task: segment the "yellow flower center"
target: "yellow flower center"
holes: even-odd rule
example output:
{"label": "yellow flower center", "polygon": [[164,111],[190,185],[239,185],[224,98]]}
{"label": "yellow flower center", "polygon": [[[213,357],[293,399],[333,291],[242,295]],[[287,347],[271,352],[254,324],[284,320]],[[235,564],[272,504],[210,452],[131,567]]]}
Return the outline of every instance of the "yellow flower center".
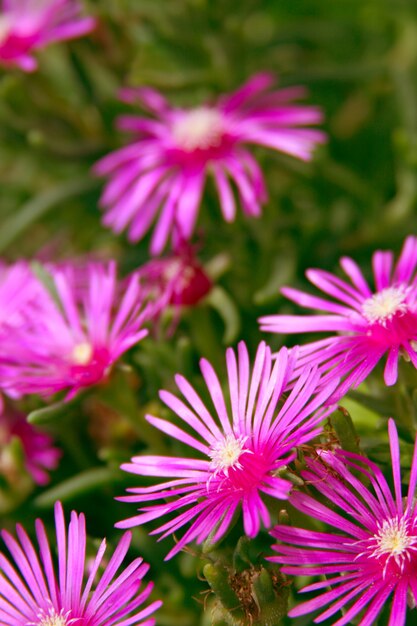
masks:
{"label": "yellow flower center", "polygon": [[391,518],[393,519],[384,520],[378,531],[373,538],[375,548],[370,556],[377,557],[386,557],[386,561],[384,569],[384,574],[391,559],[393,559],[402,570],[406,562],[410,560],[412,552],[417,550],[417,538],[416,529],[411,528],[411,523],[409,519],[401,518]]}
{"label": "yellow flower center", "polygon": [[236,438],[233,434],[228,434],[221,440],[214,443],[211,447],[210,455],[212,467],[215,469],[215,472],[224,471],[227,475],[229,468],[242,468],[241,464],[239,463],[239,459],[243,451],[248,452],[248,450],[244,450],[244,444],[247,438],[243,437]]}
{"label": "yellow flower center", "polygon": [[217,110],[207,107],[200,107],[186,112],[181,118],[174,122],[172,130],[173,137],[175,142],[178,147],[187,152],[193,151],[197,149],[206,149],[219,146],[221,142],[224,130],[222,115]]}
{"label": "yellow flower center", "polygon": [[39,621],[34,623],[34,626],[68,626],[74,622],[79,620],[73,619],[68,619],[71,611],[64,612],[63,608],[58,614],[55,609],[51,607],[47,612],[42,610],[38,616]]}
{"label": "yellow flower center", "polygon": [[76,365],[87,365],[91,360],[93,353],[93,348],[89,342],[81,342],[83,343],[76,344],[73,349],[71,354],[71,358],[72,362]]}
{"label": "yellow flower center", "polygon": [[407,289],[402,286],[398,287],[390,287],[382,290],[366,300],[362,306],[362,311],[365,318],[371,323],[380,323],[384,325],[387,321],[391,320],[398,312],[405,313],[408,308],[405,301],[407,294]]}

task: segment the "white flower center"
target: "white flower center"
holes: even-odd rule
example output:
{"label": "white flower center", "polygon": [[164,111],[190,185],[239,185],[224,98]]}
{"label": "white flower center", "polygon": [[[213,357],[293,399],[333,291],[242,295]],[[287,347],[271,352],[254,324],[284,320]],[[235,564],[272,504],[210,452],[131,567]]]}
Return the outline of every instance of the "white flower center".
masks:
{"label": "white flower center", "polygon": [[411,528],[410,519],[400,518],[392,518],[383,522],[378,531],[373,538],[375,548],[370,556],[378,557],[387,556],[384,572],[388,564],[389,560],[393,558],[399,567],[403,569],[405,562],[411,558],[411,552],[417,550],[417,536],[416,531]]}
{"label": "white flower center", "polygon": [[0,15],[0,44],[2,44],[7,38],[9,34],[12,25],[11,22],[10,18],[6,15]]}
{"label": "white flower center", "polygon": [[91,360],[93,353],[93,348],[91,344],[87,342],[81,342],[83,343],[76,344],[73,349],[71,354],[71,358],[72,362],[76,365],[87,365]]}
{"label": "white flower center", "polygon": [[41,620],[38,624],[38,626],[67,626],[67,622],[65,617],[63,615],[59,614],[55,614],[53,615],[49,615],[41,619]]}
{"label": "white flower center", "polygon": [[178,147],[187,152],[193,151],[197,149],[206,149],[219,146],[221,142],[224,130],[223,118],[219,111],[208,107],[199,107],[185,113],[181,118],[174,122],[172,130],[173,137],[175,142]]}
{"label": "white flower center", "polygon": [[79,620],[75,619],[68,619],[71,611],[64,612],[63,608],[58,614],[52,606],[48,611],[41,610],[37,617],[39,621],[33,623],[33,626],[68,626]]}
{"label": "white flower center", "polygon": [[369,323],[380,323],[384,325],[388,321],[392,319],[398,312],[405,313],[408,307],[405,301],[407,294],[407,289],[403,286],[398,287],[389,287],[375,294],[364,302],[362,306],[362,313]]}
{"label": "white flower center", "polygon": [[248,450],[244,450],[244,444],[248,437],[242,437],[237,438],[232,434],[228,434],[221,440],[216,442],[211,446],[211,450],[209,454],[211,459],[211,464],[216,473],[222,471],[227,475],[230,468],[242,468],[239,459],[243,451],[244,452],[251,452]]}

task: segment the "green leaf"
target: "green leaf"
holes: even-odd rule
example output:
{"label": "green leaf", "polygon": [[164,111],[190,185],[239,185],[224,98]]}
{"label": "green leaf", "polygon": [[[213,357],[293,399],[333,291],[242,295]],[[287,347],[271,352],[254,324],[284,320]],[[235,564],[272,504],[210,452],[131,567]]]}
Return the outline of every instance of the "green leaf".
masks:
{"label": "green leaf", "polygon": [[62,401],[45,407],[40,408],[30,412],[27,417],[27,421],[32,424],[44,424],[49,423],[57,419],[64,413],[68,412],[70,403]]}
{"label": "green leaf", "polygon": [[223,607],[229,611],[234,619],[233,623],[240,624],[245,617],[245,614],[241,606],[240,600],[231,586],[230,581],[229,572],[227,568],[219,562],[215,563],[216,564],[209,563],[204,566],[203,571],[204,576]]}
{"label": "green leaf", "polygon": [[239,333],[241,324],[239,312],[234,301],[230,296],[223,288],[216,286],[210,292],[204,301],[211,306],[220,316],[224,324],[225,328],[223,338],[224,344],[229,345],[235,341]]}
{"label": "green leaf", "polygon": [[330,422],[333,427],[339,441],[343,450],[359,454],[361,453],[359,445],[359,438],[357,434],[351,417],[348,411],[342,407],[339,407],[338,410],[333,413],[330,418]]}

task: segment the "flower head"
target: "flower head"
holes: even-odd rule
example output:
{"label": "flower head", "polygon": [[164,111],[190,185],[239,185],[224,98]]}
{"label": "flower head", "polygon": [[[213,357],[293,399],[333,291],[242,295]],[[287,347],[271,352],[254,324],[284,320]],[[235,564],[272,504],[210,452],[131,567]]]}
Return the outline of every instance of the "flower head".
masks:
{"label": "flower head", "polygon": [[299,365],[317,364],[320,370],[330,370],[323,380],[334,375],[345,379],[337,393],[342,396],[351,386],[356,387],[366,378],[383,356],[387,355],[384,374],[385,384],[392,385],[396,382],[399,356],[403,356],[417,367],[417,245],[417,238],[411,235],[405,241],[399,260],[395,266],[392,252],[375,251],[373,258],[375,292],[372,291],[356,263],[348,257],[341,258],[341,267],[350,279],[351,284],[330,273],[319,270],[307,270],[307,276],[312,283],[333,299],[327,300],[288,287],[281,290],[284,295],[301,306],[330,313],[325,315],[300,316],[296,315],[274,315],[260,318],[261,329],[270,332],[286,333],[323,332],[336,332],[334,336],[305,345],[301,347]]}
{"label": "flower head", "polygon": [[54,447],[52,438],[47,434],[27,422],[24,416],[1,402],[0,411],[0,472],[7,471],[8,459],[7,447],[13,438],[17,438],[20,442],[24,455],[24,464],[27,471],[32,477],[35,482],[40,485],[46,485],[49,481],[48,471],[56,468],[62,453],[58,448]]}
{"label": "flower head", "polygon": [[184,244],[171,254],[164,257],[152,259],[136,270],[140,279],[144,297],[153,303],[153,317],[157,319],[167,307],[172,306],[178,311],[182,306],[194,306],[204,298],[212,288],[212,282],[197,258],[191,246]]}
{"label": "flower head", "polygon": [[33,56],[33,52],[53,42],[76,38],[88,33],[95,27],[95,21],[92,17],[80,18],[80,6],[78,0],[3,0],[0,16],[0,63],[4,65],[15,65],[28,72],[34,71],[37,67],[37,62]]}
{"label": "flower head", "polygon": [[245,145],[259,144],[308,161],[316,144],[325,140],[321,131],[302,127],[320,122],[323,117],[317,108],[295,104],[292,101],[304,95],[304,88],[292,88],[268,93],[274,79],[268,74],[260,74],[253,77],[233,94],[222,97],[215,105],[205,105],[190,109],[173,108],[159,93],[148,88],[124,89],[120,97],[130,105],[138,102],[152,113],[155,119],[136,116],[122,116],[119,122],[121,128],[134,134],[133,143],[103,158],[95,167],[97,174],[110,177],[101,200],[105,212],[104,223],[118,233],[129,227],[129,239],[134,242],[142,238],[157,220],[151,243],[151,252],[158,255],[164,247],[171,232],[174,243],[191,238],[197,217],[207,173],[211,173],[215,182],[224,219],[229,222],[234,219],[236,210],[233,187],[235,186],[244,211],[248,216],[258,216],[261,211],[261,204],[267,200],[262,171]]}
{"label": "flower head", "polygon": [[273,546],[278,555],[269,559],[284,564],[282,570],[285,574],[326,576],[324,580],[303,587],[302,592],[325,591],[291,610],[289,614],[294,617],[330,606],[313,621],[319,622],[334,615],[343,608],[345,613],[334,623],[340,626],[351,623],[355,616],[362,611],[360,626],[371,626],[392,594],[390,626],[404,626],[406,617],[407,603],[415,609],[417,596],[417,439],[415,445],[410,478],[406,497],[402,499],[400,458],[397,432],[394,421],[390,418],[389,431],[394,489],[393,495],[385,478],[378,466],[359,455],[340,450],[326,456],[326,461],[308,460],[308,469],[301,474],[321,494],[327,498],[331,506],[321,503],[308,494],[294,493],[289,500],[298,510],[335,528],[337,532],[320,532],[286,526],[276,527],[271,534],[283,543]]}
{"label": "flower head", "polygon": [[162,534],[162,538],[175,532],[191,521],[190,527],[167,557],[173,556],[185,545],[194,540],[201,542],[213,533],[212,541],[218,541],[229,527],[236,511],[241,506],[245,533],[252,538],[259,532],[261,521],[267,528],[270,524],[270,516],[262,497],[263,493],[278,499],[286,499],[291,486],[289,481],[280,477],[277,473],[296,456],[293,449],[321,432],[320,422],[330,410],[318,410],[334,389],[334,381],[314,396],[320,379],[315,370],[304,370],[287,399],[283,400],[282,394],[294,367],[295,355],[282,348],[273,366],[270,349],[263,343],[259,346],[252,372],[245,343],[240,342],[237,357],[232,349],[227,350],[226,356],[230,405],[228,409],[218,377],[209,362],[202,358],[200,366],[215,411],[208,409],[192,386],[182,376],[176,375],[176,383],[185,401],[166,391],[160,391],[161,400],[188,426],[186,431],[173,423],[153,416],[147,416],[148,421],[163,432],[196,450],[197,457],[134,456],[131,463],[123,465],[122,469],[135,474],[169,479],[153,486],[128,489],[133,495],[122,497],[122,501],[143,503],[160,500],[164,502],[142,508],[140,515],[116,524],[123,528],[141,524],[168,514],[173,514],[172,519],[153,532]]}
{"label": "flower head", "polygon": [[17,395],[36,393],[47,395],[65,389],[69,390],[69,398],[81,388],[96,384],[107,376],[114,362],[126,351],[142,339],[148,333],[143,327],[149,312],[144,306],[138,277],[135,273],[129,279],[123,291],[117,281],[115,263],[105,264],[93,263],[84,268],[79,268],[69,265],[48,268],[49,288],[39,285],[42,290],[42,306],[32,314],[32,324],[15,337],[16,348],[0,365],[3,389],[14,391]]}
{"label": "flower head", "polygon": [[88,574],[86,576],[86,532],[84,515],[72,512],[67,532],[61,503],[55,503],[55,518],[57,549],[57,568],[54,563],[44,526],[40,519],[36,521],[36,533],[39,546],[39,557],[23,526],[16,525],[17,539],[4,530],[0,533],[11,557],[0,553],[0,623],[9,626],[63,626],[78,625],[99,626],[136,624],[142,626],[154,626],[155,618],[148,618],[163,604],[156,600],[144,608],[139,608],[147,601],[154,584],[149,583],[141,590],[142,580],[150,567],[137,557],[126,569],[119,570],[128,550],[131,539],[130,532],[123,536],[103,572],[99,574],[106,548],[106,540],[102,541]]}

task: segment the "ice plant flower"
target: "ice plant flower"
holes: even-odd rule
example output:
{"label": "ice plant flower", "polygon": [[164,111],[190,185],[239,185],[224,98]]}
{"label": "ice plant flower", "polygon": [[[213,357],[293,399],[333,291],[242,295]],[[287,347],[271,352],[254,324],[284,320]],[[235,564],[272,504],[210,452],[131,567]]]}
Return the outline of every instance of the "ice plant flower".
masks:
{"label": "ice plant flower", "polygon": [[20,335],[18,349],[0,364],[0,375],[4,389],[13,391],[18,394],[35,394],[48,395],[66,389],[70,398],[80,389],[98,383],[107,376],[112,366],[122,354],[142,339],[148,332],[143,327],[149,313],[148,307],[144,307],[138,275],[133,273],[122,290],[116,278],[116,266],[114,262],[106,264],[92,263],[83,268],[77,268],[69,264],[48,267],[48,280],[51,284],[43,289],[43,307],[34,317],[32,326]]}
{"label": "ice plant flower", "polygon": [[328,608],[313,620],[320,622],[333,616],[343,609],[343,615],[333,623],[338,626],[350,624],[361,611],[360,626],[370,626],[375,623],[380,612],[392,595],[392,602],[389,626],[405,626],[407,606],[415,610],[417,597],[417,439],[415,446],[406,498],[402,498],[400,456],[397,432],[394,421],[389,419],[389,432],[394,490],[392,495],[386,479],[377,465],[356,454],[340,451],[325,456],[330,465],[313,459],[308,462],[308,469],[302,473],[304,479],[331,502],[329,506],[304,493],[293,493],[289,501],[300,511],[337,529],[331,532],[321,532],[287,526],[276,527],[271,534],[282,543],[273,546],[278,555],[269,559],[282,564],[285,574],[306,576],[317,575],[322,579],[304,587],[301,592],[318,592],[317,596],[291,609],[289,615],[293,617]]}
{"label": "ice plant flower", "polygon": [[141,508],[140,514],[117,524],[120,528],[132,527],[172,513],[171,519],[151,533],[166,537],[191,522],[190,527],[166,557],[172,557],[191,541],[203,542],[210,535],[213,542],[219,540],[227,530],[235,513],[241,506],[245,533],[250,537],[256,536],[262,522],[266,527],[270,526],[270,515],[262,497],[263,493],[278,499],[286,499],[291,486],[289,481],[279,476],[278,472],[294,459],[296,446],[304,443],[322,431],[320,423],[329,410],[320,408],[334,389],[334,382],[315,395],[320,380],[316,370],[305,369],[286,400],[282,395],[294,367],[295,353],[283,348],[273,365],[270,349],[263,343],[259,345],[252,372],[246,346],[242,341],[238,347],[238,357],[229,347],[226,357],[230,406],[228,407],[216,373],[209,362],[202,358],[200,366],[214,409],[207,408],[193,387],[179,374],[175,379],[184,401],[167,391],[160,391],[160,398],[188,428],[182,429],[171,421],[148,415],[147,420],[158,429],[196,451],[197,457],[138,456],[122,466],[125,471],[142,476],[153,476],[164,480],[154,486],[128,489],[133,495],[121,497],[122,501],[140,503],[162,500],[163,502]]}
{"label": "ice plant flower", "polygon": [[0,473],[7,473],[9,464],[7,447],[13,438],[17,438],[20,442],[24,456],[24,464],[27,471],[36,483],[40,485],[46,485],[49,481],[49,471],[56,468],[62,453],[60,449],[54,447],[52,437],[27,422],[25,416],[6,405],[0,399]]}
{"label": "ice plant flower", "polygon": [[184,244],[172,253],[164,257],[152,259],[140,267],[137,271],[145,298],[154,303],[153,317],[158,318],[167,307],[171,306],[178,310],[185,306],[195,306],[208,294],[212,287],[212,282],[197,258],[192,246]]}
{"label": "ice plant flower", "polygon": [[262,172],[247,147],[248,144],[256,144],[289,154],[300,159],[309,160],[315,146],[326,138],[323,132],[302,126],[320,123],[322,115],[318,108],[293,103],[306,93],[300,86],[270,92],[274,80],[268,73],[254,76],[234,93],[220,98],[216,104],[205,104],[189,109],[171,107],[161,94],[149,88],[133,88],[121,90],[121,99],[130,104],[138,103],[152,114],[152,118],[133,115],[122,116],[119,121],[120,129],[133,133],[133,142],[103,158],[95,167],[96,173],[110,178],[100,201],[105,211],[104,224],[119,233],[128,227],[130,242],[138,241],[150,230],[152,223],[157,222],[151,240],[151,253],[161,253],[171,233],[174,243],[190,239],[195,226],[207,174],[213,175],[224,219],[229,222],[234,221],[236,210],[233,187],[234,185],[244,212],[250,216],[258,216],[267,197]]}
{"label": "ice plant flower", "polygon": [[312,268],[306,272],[309,281],[333,299],[328,300],[288,287],[282,288],[282,293],[291,300],[307,308],[325,312],[324,315],[273,315],[260,318],[261,329],[272,333],[335,332],[333,336],[301,346],[299,365],[317,364],[321,370],[329,370],[328,376],[334,375],[345,379],[337,393],[342,396],[350,387],[356,387],[367,377],[384,355],[387,355],[383,379],[387,385],[393,385],[397,381],[399,356],[403,357],[417,367],[417,281],[416,273],[417,261],[417,237],[409,236],[405,241],[398,262],[394,265],[393,252],[375,251],[372,261],[375,286],[375,291],[372,290],[355,261],[344,256],[339,263],[350,280],[351,284],[328,272]]}
{"label": "ice plant flower", "polygon": [[35,51],[48,45],[53,42],[77,38],[90,32],[95,27],[95,20],[90,17],[81,18],[81,9],[78,0],[2,0],[0,16],[0,63],[7,66],[14,65],[25,71],[30,72],[36,70],[37,62],[33,55]]}
{"label": "ice plant flower", "polygon": [[11,557],[0,551],[0,623],[5,626],[68,626],[78,624],[93,626],[125,626],[132,624],[143,626],[154,626],[155,620],[151,615],[163,604],[157,600],[141,608],[147,601],[154,585],[150,582],[141,590],[142,581],[150,567],[137,557],[127,568],[120,569],[129,547],[131,539],[130,533],[125,533],[106,565],[103,560],[106,549],[106,540],[102,541],[87,575],[86,570],[86,529],[84,515],[72,512],[67,531],[61,503],[55,503],[55,514],[57,561],[56,567],[42,520],[36,520],[36,534],[39,547],[38,553],[23,527],[17,524],[16,530],[17,538],[4,530],[0,533]]}

